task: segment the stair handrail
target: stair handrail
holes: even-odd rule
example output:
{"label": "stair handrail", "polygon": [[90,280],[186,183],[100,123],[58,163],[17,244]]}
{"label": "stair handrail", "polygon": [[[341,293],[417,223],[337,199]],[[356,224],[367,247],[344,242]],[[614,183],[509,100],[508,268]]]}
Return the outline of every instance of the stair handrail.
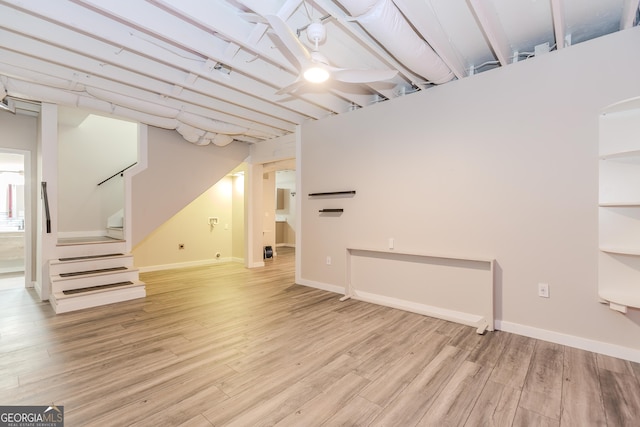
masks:
{"label": "stair handrail", "polygon": [[97,186],[99,186],[103,184],[113,178],[119,175],[122,176],[125,171],[134,166],[138,163],[136,162],[134,162],[134,163],[115,173],[109,177],[97,184]]}
{"label": "stair handrail", "polygon": [[46,231],[47,233],[51,233],[51,221],[49,205],[47,191],[47,183],[45,182],[41,182],[42,192],[42,197],[45,211],[46,223]]}

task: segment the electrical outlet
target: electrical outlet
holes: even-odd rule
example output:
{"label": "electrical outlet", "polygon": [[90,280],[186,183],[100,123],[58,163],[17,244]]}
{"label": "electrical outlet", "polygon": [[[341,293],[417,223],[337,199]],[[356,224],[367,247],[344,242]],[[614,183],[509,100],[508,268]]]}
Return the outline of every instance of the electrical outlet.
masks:
{"label": "electrical outlet", "polygon": [[326,263],[327,265],[331,265],[331,263],[332,261],[330,256],[327,256],[326,259]]}
{"label": "electrical outlet", "polygon": [[540,297],[549,298],[549,285],[546,283],[539,283],[538,286],[538,296]]}
{"label": "electrical outlet", "polygon": [[185,246],[183,243],[179,243],[178,245],[178,249],[181,250],[182,250],[186,247]]}

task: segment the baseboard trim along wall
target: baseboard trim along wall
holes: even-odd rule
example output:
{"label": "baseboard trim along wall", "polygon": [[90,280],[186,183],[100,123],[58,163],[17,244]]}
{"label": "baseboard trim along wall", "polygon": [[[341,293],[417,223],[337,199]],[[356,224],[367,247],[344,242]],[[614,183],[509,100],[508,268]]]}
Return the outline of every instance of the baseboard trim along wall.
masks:
{"label": "baseboard trim along wall", "polygon": [[[495,319],[495,329],[511,333],[584,350],[630,361],[640,363],[640,351],[630,348],[556,332]],[[398,304],[391,298],[376,296],[373,298],[365,294],[352,297],[360,300],[405,310],[429,316],[426,311],[419,311],[425,307],[415,307],[422,305],[401,301]],[[344,287],[318,282],[306,280],[298,280],[298,284],[344,295],[345,291]],[[468,324],[452,318],[447,320]],[[444,318],[444,317],[432,315],[435,317]]]}
{"label": "baseboard trim along wall", "polygon": [[640,350],[630,348],[608,343],[593,340],[524,325],[505,321],[496,320],[496,329],[528,337],[563,345],[609,356],[640,363]]}
{"label": "baseboard trim along wall", "polygon": [[[225,263],[233,262],[237,262],[235,258],[228,257],[224,258],[209,260],[202,260],[186,262],[166,264],[150,266],[138,267],[140,273],[149,272],[166,270],[173,269],[177,269],[191,267],[206,266]],[[244,263],[244,260],[240,261]]]}
{"label": "baseboard trim along wall", "polygon": [[[423,315],[437,318],[479,328],[482,326],[482,332],[484,332],[484,327],[492,319],[485,319],[481,316],[428,305],[371,293],[360,291],[354,291],[350,297],[354,299],[403,310]],[[493,324],[488,328],[493,331]]]}
{"label": "baseboard trim along wall", "polygon": [[345,288],[340,286],[319,282],[307,280],[305,279],[301,279],[296,282],[302,285],[311,287],[335,293],[344,295],[345,291]]}

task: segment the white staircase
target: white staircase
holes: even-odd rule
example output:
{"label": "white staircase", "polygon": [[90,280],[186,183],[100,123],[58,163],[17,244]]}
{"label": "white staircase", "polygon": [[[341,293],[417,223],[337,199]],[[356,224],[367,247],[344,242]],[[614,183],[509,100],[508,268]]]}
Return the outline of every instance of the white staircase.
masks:
{"label": "white staircase", "polygon": [[81,239],[64,239],[59,242],[57,247],[58,259],[49,260],[49,276],[51,284],[51,290],[50,302],[56,313],[62,313],[129,300],[146,296],[145,284],[139,280],[139,271],[133,267],[133,258],[131,254],[126,254],[124,240],[107,237]]}

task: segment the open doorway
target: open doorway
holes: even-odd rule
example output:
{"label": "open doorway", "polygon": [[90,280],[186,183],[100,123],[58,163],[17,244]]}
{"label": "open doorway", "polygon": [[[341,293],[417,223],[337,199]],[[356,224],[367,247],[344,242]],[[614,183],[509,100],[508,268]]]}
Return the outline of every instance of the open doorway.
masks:
{"label": "open doorway", "polygon": [[26,204],[25,195],[25,162],[24,155],[8,151],[0,151],[0,290],[19,288],[25,287],[25,223]]}
{"label": "open doorway", "polygon": [[275,212],[276,232],[275,244],[278,249],[285,247],[291,248],[295,248],[296,202],[295,204],[296,188],[296,170],[280,170],[276,171],[275,179],[276,191],[276,208]]}

